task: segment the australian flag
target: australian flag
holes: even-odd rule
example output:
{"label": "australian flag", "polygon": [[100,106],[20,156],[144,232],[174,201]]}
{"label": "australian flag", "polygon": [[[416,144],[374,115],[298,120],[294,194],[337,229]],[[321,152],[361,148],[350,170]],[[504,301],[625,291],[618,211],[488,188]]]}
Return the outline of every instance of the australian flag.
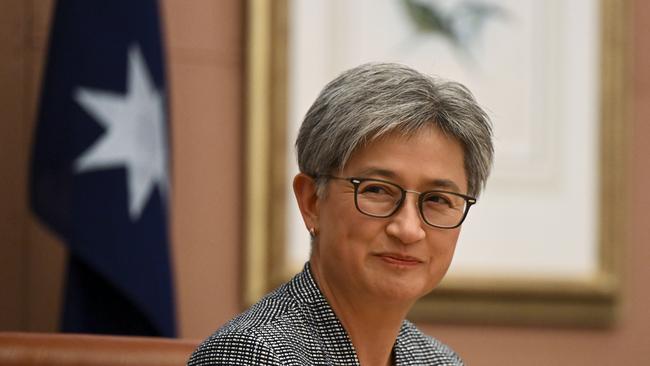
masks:
{"label": "australian flag", "polygon": [[69,253],[62,330],[66,332],[175,336],[175,315],[168,232],[169,182],[169,131],[159,10],[156,0],[58,0],[55,9],[34,142],[30,192],[32,208],[39,218],[66,243]]}

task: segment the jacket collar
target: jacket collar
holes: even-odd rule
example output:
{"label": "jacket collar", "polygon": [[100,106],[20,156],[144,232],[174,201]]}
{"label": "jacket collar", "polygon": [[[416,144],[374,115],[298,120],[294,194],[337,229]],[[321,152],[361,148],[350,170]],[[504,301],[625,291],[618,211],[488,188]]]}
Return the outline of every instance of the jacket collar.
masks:
{"label": "jacket collar", "polygon": [[[349,361],[352,355],[356,363],[354,364],[359,365],[358,358],[356,352],[347,332],[319,288],[312,274],[310,263],[307,262],[302,271],[293,278],[289,284],[289,288],[292,295],[297,301],[302,310],[310,315],[306,319],[311,322],[310,326],[318,332],[323,343],[321,347],[331,358],[332,364],[342,364],[341,361]],[[393,356],[396,364],[407,363],[416,359],[406,341],[411,327],[409,322],[405,320],[402,324],[393,349]]]}

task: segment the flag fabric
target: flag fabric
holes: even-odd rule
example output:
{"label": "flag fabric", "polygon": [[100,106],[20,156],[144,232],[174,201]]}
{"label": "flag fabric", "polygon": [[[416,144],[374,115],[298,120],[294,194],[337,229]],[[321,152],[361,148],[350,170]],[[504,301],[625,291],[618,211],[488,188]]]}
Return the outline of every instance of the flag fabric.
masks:
{"label": "flag fabric", "polygon": [[58,0],[55,9],[34,141],[30,186],[31,207],[38,217],[66,243],[69,254],[61,329],[66,332],[175,336],[175,313],[168,233],[169,183],[169,127],[159,9],[156,0]]}

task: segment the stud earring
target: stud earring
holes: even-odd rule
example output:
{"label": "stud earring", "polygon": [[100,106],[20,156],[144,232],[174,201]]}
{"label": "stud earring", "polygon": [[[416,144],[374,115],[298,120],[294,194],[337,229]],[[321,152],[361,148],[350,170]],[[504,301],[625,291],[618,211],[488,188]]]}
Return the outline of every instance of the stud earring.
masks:
{"label": "stud earring", "polygon": [[309,232],[311,238],[315,238],[316,236],[316,232],[314,228],[312,227],[308,228]]}

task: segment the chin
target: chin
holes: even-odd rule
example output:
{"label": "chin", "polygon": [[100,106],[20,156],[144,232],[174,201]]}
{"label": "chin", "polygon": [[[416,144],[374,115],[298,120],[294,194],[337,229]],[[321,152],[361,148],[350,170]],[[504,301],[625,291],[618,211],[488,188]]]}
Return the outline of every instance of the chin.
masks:
{"label": "chin", "polygon": [[381,283],[381,287],[376,289],[378,294],[388,302],[397,302],[401,303],[410,302],[414,302],[430,292],[433,288],[432,286],[428,286],[411,281],[403,282],[405,281],[392,281],[388,280]]}

